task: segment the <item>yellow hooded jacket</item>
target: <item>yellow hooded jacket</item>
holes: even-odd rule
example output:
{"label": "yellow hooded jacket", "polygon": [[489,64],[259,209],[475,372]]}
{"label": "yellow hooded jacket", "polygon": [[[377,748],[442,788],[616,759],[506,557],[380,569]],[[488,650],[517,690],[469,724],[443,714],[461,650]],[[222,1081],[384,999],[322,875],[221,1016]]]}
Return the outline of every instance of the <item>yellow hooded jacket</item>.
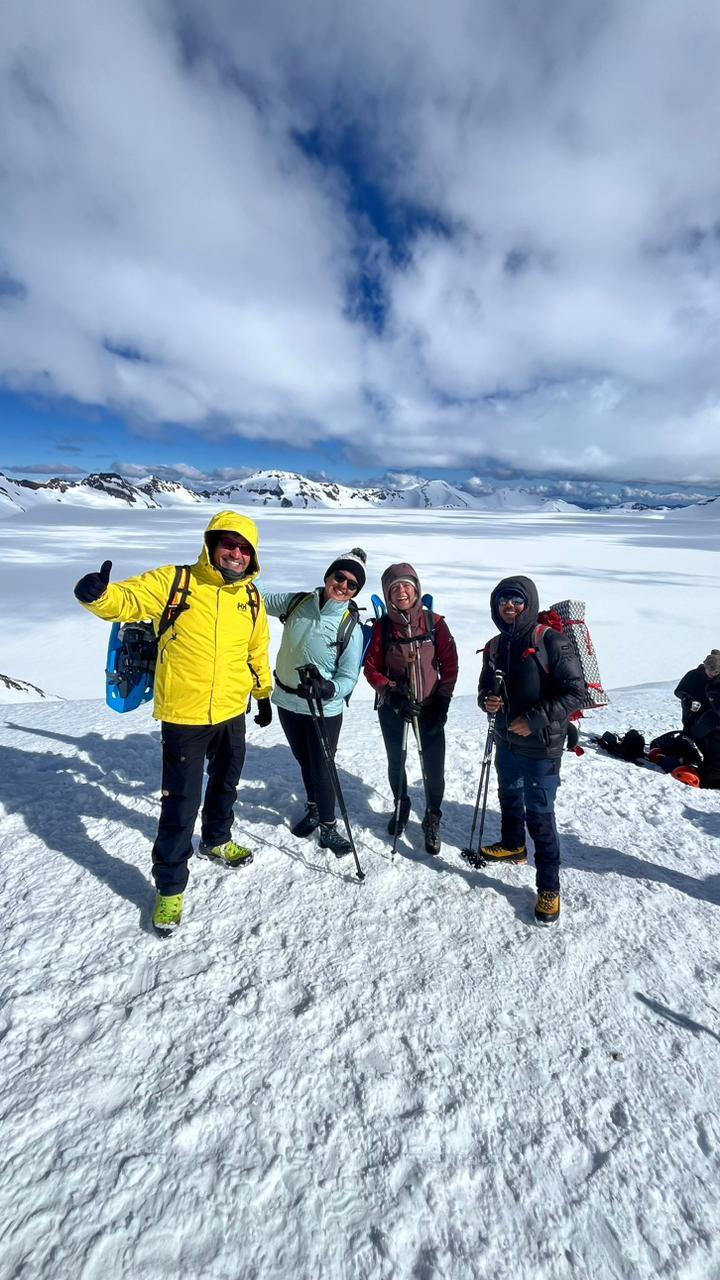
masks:
{"label": "yellow hooded jacket", "polygon": [[[191,570],[187,607],[160,639],[155,679],[154,718],[177,724],[202,725],[219,723],[245,713],[250,693],[257,699],[268,698],[273,689],[268,657],[269,627],[262,598],[254,591],[256,614],[254,626],[248,586],[259,573],[257,526],[252,520],[233,511],[221,511],[210,520],[201,554]],[[174,579],[175,565],[166,565],[120,582],[110,582],[105,593],[98,601],[83,606],[105,621],[151,621],[157,626],[165,609]],[[247,575],[236,583],[226,583],[220,571],[213,566],[208,553],[207,533],[234,530],[251,544],[256,555]]]}

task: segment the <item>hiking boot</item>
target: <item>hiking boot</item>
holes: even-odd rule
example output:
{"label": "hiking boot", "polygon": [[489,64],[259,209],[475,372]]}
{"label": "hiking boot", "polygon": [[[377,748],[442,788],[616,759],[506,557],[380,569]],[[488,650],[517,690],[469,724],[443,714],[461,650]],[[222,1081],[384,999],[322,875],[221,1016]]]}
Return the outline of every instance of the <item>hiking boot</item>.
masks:
{"label": "hiking boot", "polygon": [[158,936],[169,937],[180,924],[182,914],[183,894],[163,895],[158,892],[156,896],[152,920],[153,926]]}
{"label": "hiking boot", "polygon": [[559,892],[544,891],[538,893],[537,898],[534,915],[537,923],[545,926],[554,924],[558,922],[560,911],[560,897]]}
{"label": "hiking boot", "polygon": [[253,853],[248,849],[229,839],[225,844],[212,846],[201,842],[198,847],[198,856],[207,858],[212,861],[223,863],[226,867],[235,868],[249,865],[253,860]]}
{"label": "hiking boot", "polygon": [[321,823],[320,827],[319,844],[322,848],[331,850],[337,858],[345,856],[352,852],[352,846],[349,840],[342,836],[339,831],[335,822],[331,823]]}
{"label": "hiking boot", "polygon": [[318,809],[315,803],[309,802],[306,807],[306,811],[302,818],[291,827],[291,834],[296,837],[301,838],[305,838],[312,834],[316,829],[320,822]]}
{"label": "hiking boot", "polygon": [[441,817],[441,813],[436,811],[426,810],[422,823],[422,828],[425,834],[425,848],[427,853],[433,855],[439,854],[441,847],[441,840],[439,834],[439,828]]}
{"label": "hiking boot", "polygon": [[527,862],[527,849],[524,844],[515,848],[510,848],[504,845],[502,841],[498,841],[490,845],[481,847],[480,853],[483,858],[488,861],[504,862],[516,864],[523,864]]}
{"label": "hiking boot", "polygon": [[387,829],[390,835],[401,835],[407,824],[411,808],[409,797],[405,796],[401,800],[398,818],[397,827],[396,826],[395,813],[394,811],[389,820]]}

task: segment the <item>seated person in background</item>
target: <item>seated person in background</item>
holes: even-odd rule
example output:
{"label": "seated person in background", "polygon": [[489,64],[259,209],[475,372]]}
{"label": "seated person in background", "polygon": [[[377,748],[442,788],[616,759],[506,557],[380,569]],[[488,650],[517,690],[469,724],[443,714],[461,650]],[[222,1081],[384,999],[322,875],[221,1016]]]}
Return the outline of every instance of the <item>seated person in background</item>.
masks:
{"label": "seated person in background", "polygon": [[706,708],[695,718],[688,735],[702,752],[703,762],[697,769],[701,787],[720,789],[720,672],[706,686],[704,698]]}
{"label": "seated person in background", "polygon": [[720,650],[714,648],[699,666],[688,671],[682,678],[674,691],[674,695],[681,700],[683,730],[687,733],[693,724],[707,709],[705,694],[709,682],[720,675]]}

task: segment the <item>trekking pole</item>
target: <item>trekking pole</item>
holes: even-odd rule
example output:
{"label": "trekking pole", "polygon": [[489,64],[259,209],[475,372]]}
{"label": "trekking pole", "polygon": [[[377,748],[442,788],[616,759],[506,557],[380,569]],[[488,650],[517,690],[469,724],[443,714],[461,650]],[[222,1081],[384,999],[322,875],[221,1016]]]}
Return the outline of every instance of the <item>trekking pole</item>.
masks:
{"label": "trekking pole", "polygon": [[400,814],[402,799],[403,783],[406,765],[409,725],[408,720],[404,721],[401,748],[401,754],[394,815],[394,836],[391,854],[391,863],[394,862],[399,836]]}
{"label": "trekking pole", "polygon": [[[490,772],[494,740],[494,726],[497,713],[492,713],[489,718],[478,789],[468,847],[461,849],[461,857],[478,867],[486,866],[486,862],[481,856],[480,852],[485,821],[489,786]],[[502,696],[502,690],[504,683],[504,675],[502,671],[496,670],[493,691],[496,696]],[[477,854],[473,848],[474,835],[482,799],[482,805]]]}
{"label": "trekking pole", "polygon": [[[425,797],[426,811],[430,809],[428,782],[425,768],[424,757],[421,741],[418,714],[412,716],[413,731],[417,747]],[[417,706],[421,702],[417,670],[417,658],[418,648],[416,643],[414,647],[415,655],[415,663],[410,669],[409,675],[410,695]]]}
{"label": "trekking pole", "polygon": [[[330,778],[336,800],[342,816],[354,858],[358,880],[363,881],[366,875],[361,868],[335,763],[325,729],[324,718],[321,699],[314,699],[310,693],[304,693],[314,723],[321,749]],[[298,670],[301,680],[307,668],[301,666]]]}
{"label": "trekking pole", "polygon": [[429,791],[427,777],[425,769],[424,758],[420,734],[418,715],[412,716],[412,724],[418,752],[420,767],[424,790],[426,806],[426,811],[430,810]]}

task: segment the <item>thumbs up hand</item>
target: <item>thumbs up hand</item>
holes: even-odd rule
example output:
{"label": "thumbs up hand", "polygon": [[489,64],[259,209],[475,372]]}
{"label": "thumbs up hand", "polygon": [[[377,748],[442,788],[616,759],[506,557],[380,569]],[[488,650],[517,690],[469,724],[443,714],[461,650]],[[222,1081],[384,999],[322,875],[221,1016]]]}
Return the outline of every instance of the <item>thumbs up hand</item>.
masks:
{"label": "thumbs up hand", "polygon": [[109,582],[112,563],[109,559],[102,563],[100,571],[87,574],[79,580],[74,589],[74,594],[79,601],[86,604],[93,603],[104,595]]}

